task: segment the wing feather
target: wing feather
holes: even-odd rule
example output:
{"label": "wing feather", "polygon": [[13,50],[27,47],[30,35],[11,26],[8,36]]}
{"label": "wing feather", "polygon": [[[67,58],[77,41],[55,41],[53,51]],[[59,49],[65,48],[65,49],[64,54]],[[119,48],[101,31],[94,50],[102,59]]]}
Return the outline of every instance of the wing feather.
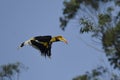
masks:
{"label": "wing feather", "polygon": [[48,47],[47,47],[43,44],[37,41],[33,40],[31,40],[31,42],[33,45],[32,46],[37,49],[41,51],[41,55],[47,56],[46,55],[50,57],[51,55],[51,44],[48,44]]}
{"label": "wing feather", "polygon": [[52,36],[48,36],[50,35],[46,36],[38,36],[34,37],[36,41],[37,40],[41,42],[50,42],[50,41],[52,38]]}

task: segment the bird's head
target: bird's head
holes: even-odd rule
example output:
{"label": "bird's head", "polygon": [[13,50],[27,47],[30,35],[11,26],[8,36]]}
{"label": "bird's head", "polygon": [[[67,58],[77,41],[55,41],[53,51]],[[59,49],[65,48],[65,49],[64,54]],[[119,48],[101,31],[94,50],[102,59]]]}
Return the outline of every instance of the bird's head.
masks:
{"label": "bird's head", "polygon": [[62,36],[57,36],[55,37],[57,41],[61,41],[67,44],[68,44],[67,40]]}

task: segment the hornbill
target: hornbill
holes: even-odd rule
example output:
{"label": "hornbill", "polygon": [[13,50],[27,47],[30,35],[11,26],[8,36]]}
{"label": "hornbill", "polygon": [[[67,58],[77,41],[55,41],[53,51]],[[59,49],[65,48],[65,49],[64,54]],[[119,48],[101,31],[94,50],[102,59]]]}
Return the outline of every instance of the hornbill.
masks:
{"label": "hornbill", "polygon": [[51,46],[53,42],[61,41],[66,43],[67,45],[67,41],[64,37],[60,36],[57,36],[53,37],[49,35],[45,36],[39,36],[33,37],[26,41],[20,44],[22,45],[19,46],[20,48],[26,45],[29,45],[37,49],[42,53],[40,54],[44,56],[47,57],[45,56],[51,57]]}

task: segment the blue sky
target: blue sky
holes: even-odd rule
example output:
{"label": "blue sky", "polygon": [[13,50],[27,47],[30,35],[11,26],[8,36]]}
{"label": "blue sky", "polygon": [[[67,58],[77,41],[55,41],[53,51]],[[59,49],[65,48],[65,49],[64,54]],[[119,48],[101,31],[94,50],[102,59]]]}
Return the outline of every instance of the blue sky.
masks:
{"label": "blue sky", "polygon": [[[103,60],[105,56],[99,52],[83,43],[80,39],[79,30],[78,26],[72,25],[68,25],[65,32],[60,29],[59,25],[60,25],[59,21],[59,17],[62,16],[63,2],[63,0],[52,0],[54,1],[48,0],[0,0],[0,65],[9,63],[13,63],[18,61],[22,63],[29,68],[27,71],[22,71],[20,75],[20,80],[24,80],[28,79],[31,80],[73,80],[71,79],[85,72],[85,71],[89,71],[94,68],[98,66],[100,64],[104,64]],[[61,35],[65,37],[68,41],[68,45],[65,44],[61,42],[54,43],[52,46],[52,57],[51,59],[41,56],[39,52],[33,48],[29,46],[24,47],[19,50],[17,50],[17,48],[21,43],[22,42],[34,36],[38,36],[39,35],[53,35],[51,36]],[[88,41],[89,39],[87,35],[83,36],[80,37],[84,38],[84,40]],[[99,44],[98,44],[94,46],[99,46]],[[91,41],[90,44],[92,44]]]}

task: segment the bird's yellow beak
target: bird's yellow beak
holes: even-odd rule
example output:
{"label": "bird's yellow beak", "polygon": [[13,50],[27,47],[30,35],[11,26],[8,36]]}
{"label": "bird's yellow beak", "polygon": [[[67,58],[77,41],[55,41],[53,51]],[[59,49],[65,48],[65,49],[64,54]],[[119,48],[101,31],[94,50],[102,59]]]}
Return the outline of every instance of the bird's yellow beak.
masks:
{"label": "bird's yellow beak", "polygon": [[65,38],[61,37],[60,39],[59,37],[59,40],[67,44],[68,44],[67,40]]}

